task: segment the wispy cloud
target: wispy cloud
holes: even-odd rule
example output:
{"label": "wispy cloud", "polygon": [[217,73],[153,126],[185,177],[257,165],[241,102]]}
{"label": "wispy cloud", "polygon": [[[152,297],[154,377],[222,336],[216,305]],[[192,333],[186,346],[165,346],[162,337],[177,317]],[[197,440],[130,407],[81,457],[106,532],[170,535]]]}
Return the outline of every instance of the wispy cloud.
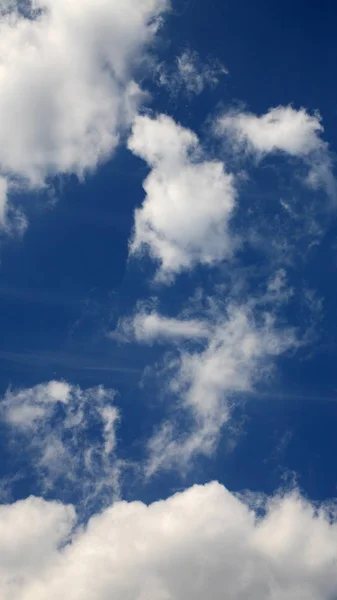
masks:
{"label": "wispy cloud", "polygon": [[148,477],[161,468],[177,468],[183,472],[190,467],[193,460],[200,455],[211,456],[216,449],[223,426],[230,418],[232,405],[237,397],[244,395],[252,390],[257,382],[269,376],[274,358],[294,347],[298,343],[294,331],[289,328],[279,328],[271,306],[270,313],[266,310],[256,311],[250,303],[238,305],[230,304],[219,306],[213,317],[214,321],[207,341],[202,349],[191,349],[181,348],[177,357],[168,361],[166,379],[168,387],[176,402],[169,418],[156,432],[149,442],[149,460],[146,471]]}
{"label": "wispy cloud", "polygon": [[177,96],[181,91],[189,97],[200,95],[204,90],[208,88],[212,89],[216,87],[224,76],[228,74],[228,70],[217,59],[202,61],[198,53],[189,49],[185,49],[180,55],[176,57],[174,67],[164,63],[159,64],[156,71],[156,80],[160,86],[164,87],[169,91],[172,96]]}
{"label": "wispy cloud", "polygon": [[52,381],[30,388],[16,390],[8,389],[0,403],[0,418],[10,429],[13,442],[20,448],[24,448],[31,462],[31,467],[40,481],[42,490],[54,492],[62,482],[64,492],[70,485],[69,496],[74,495],[79,505],[89,507],[93,503],[97,506],[119,494],[119,470],[121,465],[116,456],[116,430],[120,417],[119,411],[114,404],[115,391],[101,387],[83,390],[64,381]]}

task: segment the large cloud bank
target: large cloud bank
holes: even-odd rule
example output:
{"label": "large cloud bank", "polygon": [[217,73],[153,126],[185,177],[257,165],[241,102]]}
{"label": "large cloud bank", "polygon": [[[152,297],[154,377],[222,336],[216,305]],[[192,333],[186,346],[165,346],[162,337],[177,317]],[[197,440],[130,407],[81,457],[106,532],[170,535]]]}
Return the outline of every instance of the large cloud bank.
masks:
{"label": "large cloud bank", "polygon": [[275,498],[267,503],[262,517],[219,484],[213,483],[205,486],[194,487],[167,500],[147,506],[141,503],[118,503],[91,519],[87,527],[74,528],[76,521],[73,507],[31,498],[0,508],[0,595],[3,600],[112,600],[202,600],[206,598],[220,600],[333,600],[337,587],[337,526],[333,518],[334,508],[316,508],[296,494]]}

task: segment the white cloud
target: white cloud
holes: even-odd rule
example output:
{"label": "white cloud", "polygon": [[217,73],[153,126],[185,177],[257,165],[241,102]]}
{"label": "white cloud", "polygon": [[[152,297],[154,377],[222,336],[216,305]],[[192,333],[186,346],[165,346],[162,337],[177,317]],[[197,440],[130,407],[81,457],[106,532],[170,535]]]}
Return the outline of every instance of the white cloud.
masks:
{"label": "white cloud", "polygon": [[221,162],[202,160],[201,151],[197,137],[193,132],[178,125],[170,118],[162,114],[155,119],[144,116],[137,116],[128,145],[132,152],[145,160],[151,168],[151,172],[144,183],[146,197],[141,208],[136,210],[134,235],[130,247],[131,253],[138,253],[145,249],[160,263],[157,278],[167,282],[178,273],[191,268],[198,263],[209,265],[229,257],[233,249],[233,242],[228,231],[229,221],[232,215],[236,195],[232,176],[224,172],[224,166]]}
{"label": "white cloud", "polygon": [[[200,455],[210,456],[215,451],[225,424],[229,422],[235,402],[255,390],[255,385],[271,375],[275,365],[274,358],[305,343],[307,334],[301,339],[301,332],[278,322],[279,312],[294,294],[287,284],[287,272],[279,268],[266,282],[265,290],[249,294],[249,287],[243,287],[238,274],[228,288],[220,286],[215,296],[207,297],[199,289],[176,318],[164,316],[157,312],[155,299],[138,303],[135,315],[119,320],[116,330],[108,335],[121,342],[159,343],[172,344],[171,348],[153,367],[146,370],[146,378],[154,376],[159,384],[160,401],[167,400],[168,412],[165,420],[160,424],[155,423],[154,432],[148,443],[148,458],[145,464],[145,474],[148,478],[161,469],[177,468],[183,473],[190,468],[194,459]],[[242,293],[247,294],[247,301],[242,301]]]}
{"label": "white cloud", "polygon": [[66,506],[56,502],[47,502],[40,498],[31,497],[11,505],[0,505],[0,552],[1,556],[0,563],[0,594],[3,600],[14,598],[17,592],[16,598],[24,597],[26,584],[41,575],[45,569],[53,565],[57,554],[57,549],[66,542],[72,528],[76,523],[76,515],[72,506]]}
{"label": "white cloud", "polygon": [[335,196],[336,191],[334,178],[332,174],[332,163],[329,155],[327,143],[322,140],[321,135],[324,131],[319,114],[310,115],[304,108],[297,110],[289,106],[279,106],[271,109],[266,113],[260,116],[246,112],[230,112],[222,116],[216,123],[216,130],[220,135],[225,134],[229,142],[238,150],[242,149],[253,154],[259,159],[270,153],[280,152],[303,159],[309,165],[309,173],[306,181],[308,185],[315,188],[321,186],[325,187],[330,196]]}
{"label": "white cloud", "polygon": [[107,600],[113,597],[122,600],[203,600],[207,597],[219,600],[246,600],[332,600],[337,588],[337,525],[335,521],[335,506],[315,507],[295,492],[267,500],[261,517],[248,505],[250,498],[236,497],[217,482],[202,486],[196,486],[163,501],[147,506],[139,502],[119,502],[90,520],[87,527],[72,531],[74,516],[71,507],[32,498],[13,505],[2,506],[0,510],[0,593],[3,600]]}
{"label": "white cloud", "polygon": [[112,451],[114,451],[116,447],[116,427],[120,418],[119,412],[117,408],[112,406],[104,406],[100,411],[103,423],[104,436],[105,446],[105,454],[110,455]]}
{"label": "white cloud", "polygon": [[176,318],[165,317],[154,311],[150,312],[139,311],[134,317],[123,319],[119,322],[116,330],[108,334],[112,339],[117,339],[121,341],[129,341],[134,340],[147,343],[180,341],[184,339],[204,339],[209,337],[210,333],[209,325],[205,322],[196,319]]}
{"label": "white cloud", "polygon": [[207,338],[209,335],[209,329],[206,324],[197,320],[180,319],[163,317],[155,312],[150,314],[137,314],[133,322],[135,334],[137,340],[151,342],[160,339],[194,339]]}
{"label": "white cloud", "polygon": [[[231,403],[237,394],[242,394],[252,391],[254,385],[264,377],[272,365],[272,359],[286,351],[297,343],[293,331],[289,329],[278,329],[273,314],[261,311],[259,316],[254,308],[255,298],[251,305],[229,305],[225,316],[219,311],[205,347],[201,350],[189,351],[183,348],[175,360],[170,359],[168,366],[169,389],[177,398],[175,409],[179,414],[182,410],[188,417],[188,427],[185,418],[182,432],[173,412],[173,418],[164,423],[149,441],[149,460],[146,471],[148,477],[162,468],[178,467],[181,471],[187,468],[191,460],[200,454],[209,455],[215,450],[223,425],[229,420]],[[270,299],[274,302],[274,296]]]}
{"label": "white cloud", "polygon": [[174,70],[163,63],[158,66],[158,83],[168,89],[171,94],[175,95],[181,91],[185,91],[188,96],[199,95],[208,87],[213,88],[218,84],[220,80],[224,75],[228,74],[228,70],[217,60],[202,62],[197,52],[187,49],[181,55],[176,58],[176,62]]}
{"label": "white cloud", "polygon": [[309,115],[304,109],[296,110],[289,106],[285,107],[280,106],[269,110],[266,114],[259,116],[249,113],[229,113],[220,118],[218,124],[220,129],[234,134],[237,140],[248,145],[248,149],[262,154],[278,151],[282,151],[295,156],[307,155],[321,147],[323,143],[319,136],[324,130],[318,115]]}
{"label": "white cloud", "polygon": [[68,401],[72,390],[70,385],[65,382],[52,381],[46,384],[41,384],[34,387],[17,391],[7,390],[0,406],[2,415],[6,422],[23,430],[35,428],[37,421],[51,415],[56,403],[60,402],[66,404]]}
{"label": "white cloud", "polygon": [[113,494],[119,494],[119,462],[116,457],[116,429],[120,417],[118,409],[114,405],[115,391],[101,387],[83,390],[62,381],[53,381],[31,388],[16,390],[8,390],[0,403],[0,419],[9,426],[14,449],[21,453],[23,447],[27,459],[32,462],[31,468],[40,480],[43,488],[55,490],[59,493],[70,486],[79,499],[79,503],[89,504],[94,500],[104,502],[106,497],[110,500]]}
{"label": "white cloud", "polygon": [[155,19],[166,6],[166,0],[95,0],[37,0],[26,5],[32,9],[32,18],[27,18],[19,11],[5,12],[15,4],[6,2],[0,11],[0,172],[10,182],[19,180],[30,186],[44,186],[47,177],[64,173],[74,173],[81,177],[88,170],[96,168],[99,162],[108,158],[116,146],[120,129],[132,119],[140,97],[140,90],[132,80],[131,66],[141,58],[143,48],[152,38],[157,26]]}

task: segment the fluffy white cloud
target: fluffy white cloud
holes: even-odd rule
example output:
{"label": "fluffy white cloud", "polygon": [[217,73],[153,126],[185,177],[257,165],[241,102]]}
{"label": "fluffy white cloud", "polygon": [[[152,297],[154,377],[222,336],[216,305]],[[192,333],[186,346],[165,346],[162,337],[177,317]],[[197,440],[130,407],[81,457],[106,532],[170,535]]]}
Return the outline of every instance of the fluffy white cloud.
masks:
{"label": "fluffy white cloud", "polygon": [[303,108],[297,110],[289,106],[280,106],[272,109],[260,116],[246,112],[232,112],[225,114],[217,121],[216,130],[220,135],[225,134],[229,142],[238,150],[242,149],[255,155],[259,160],[269,153],[282,152],[294,157],[298,157],[304,160],[309,166],[309,172],[306,182],[313,187],[324,186],[330,195],[334,196],[336,191],[334,179],[332,173],[332,164],[329,156],[327,143],[322,140],[321,135],[324,131],[320,116],[316,113],[311,115]]}
{"label": "fluffy white cloud", "polygon": [[17,592],[18,598],[25,593],[25,583],[39,577],[42,572],[52,565],[57,555],[57,549],[66,542],[72,528],[76,523],[76,516],[73,507],[54,502],[47,502],[39,498],[31,497],[11,505],[0,505],[0,594],[3,599],[14,598]]}
{"label": "fluffy white cloud", "polygon": [[262,516],[258,516],[243,498],[239,499],[216,482],[203,486],[196,486],[166,500],[147,506],[141,503],[117,503],[89,521],[88,526],[72,531],[74,518],[72,508],[32,498],[0,509],[0,592],[2,600],[109,600],[113,597],[122,600],[202,600],[206,597],[219,600],[256,600],[332,600],[337,588],[337,527],[334,507],[315,507],[296,493],[273,498],[265,503]]}
{"label": "fluffy white cloud", "polygon": [[176,58],[175,68],[172,69],[163,64],[158,65],[158,83],[167,88],[172,95],[176,95],[181,91],[185,91],[188,96],[199,95],[208,87],[213,88],[219,83],[221,77],[229,73],[227,70],[219,61],[215,60],[202,63],[197,52],[187,49],[181,55]]}
{"label": "fluffy white cloud", "polygon": [[116,430],[120,417],[118,409],[114,404],[115,391],[101,387],[84,390],[62,381],[51,382],[20,390],[8,390],[0,403],[0,418],[9,428],[13,445],[12,452],[16,449],[20,454],[25,447],[26,458],[32,462],[31,469],[40,478],[42,487],[64,493],[64,487],[71,485],[73,491],[78,497],[80,503],[90,504],[93,500],[105,501],[105,495],[110,501],[112,494],[119,494],[119,463],[116,457]]}
{"label": "fluffy white cloud", "polygon": [[249,113],[229,113],[220,118],[218,124],[221,130],[231,132],[238,141],[248,145],[248,149],[262,154],[278,151],[286,152],[294,156],[305,156],[322,147],[323,143],[319,136],[323,129],[320,119],[317,115],[309,115],[304,109],[296,110],[290,106],[284,107],[280,106],[269,110],[266,114],[259,116]]}
{"label": "fluffy white cloud", "polygon": [[170,118],[163,114],[154,119],[142,115],[136,118],[128,145],[131,151],[146,161],[151,168],[151,172],[144,183],[146,197],[141,208],[136,210],[134,235],[130,247],[132,253],[138,253],[144,249],[148,250],[151,256],[160,263],[158,279],[169,281],[174,275],[199,263],[210,265],[231,255],[234,244],[227,230],[235,202],[235,191],[233,177],[224,171],[224,165],[220,162],[203,160],[197,136],[193,132],[178,125]]}
{"label": "fluffy white cloud", "polygon": [[[150,454],[146,472],[149,477],[159,469],[175,466],[184,470],[192,459],[199,454],[209,455],[215,450],[223,426],[230,418],[230,405],[236,394],[243,394],[251,391],[256,383],[261,380],[272,364],[271,360],[296,344],[294,333],[291,329],[278,330],[273,313],[256,313],[252,305],[229,305],[225,315],[220,309],[210,330],[209,337],[203,349],[190,351],[182,347],[176,360],[170,359],[168,365],[168,383],[170,391],[178,398],[175,410],[184,411],[189,417],[187,426],[184,418],[184,431],[177,430],[177,419],[167,420],[149,441],[149,450]],[[271,302],[276,300],[272,294]]]}
{"label": "fluffy white cloud", "polygon": [[32,12],[28,18],[7,1],[0,12],[0,173],[10,182],[20,180],[31,186],[43,186],[47,177],[60,173],[74,173],[81,177],[88,169],[94,169],[99,162],[107,158],[116,146],[120,129],[132,119],[140,97],[140,90],[132,80],[131,67],[141,57],[142,49],[150,40],[157,28],[156,18],[167,5],[166,0],[122,0],[36,0],[26,5]]}

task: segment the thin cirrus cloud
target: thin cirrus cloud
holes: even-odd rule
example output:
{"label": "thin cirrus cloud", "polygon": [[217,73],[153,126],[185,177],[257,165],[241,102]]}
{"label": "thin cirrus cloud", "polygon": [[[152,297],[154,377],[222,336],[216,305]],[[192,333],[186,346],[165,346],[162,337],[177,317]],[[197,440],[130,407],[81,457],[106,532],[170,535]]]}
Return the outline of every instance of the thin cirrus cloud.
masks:
{"label": "thin cirrus cloud", "polygon": [[233,253],[233,240],[228,231],[229,222],[235,205],[236,193],[233,176],[225,172],[223,162],[204,160],[197,136],[191,130],[185,129],[168,116],[160,115],[153,119],[147,116],[137,116],[128,143],[129,149],[136,155],[145,160],[152,170],[143,184],[146,195],[142,207],[135,211],[134,233],[130,245],[131,254],[138,254],[145,250],[158,262],[157,279],[163,282],[171,282],[179,272],[192,269],[197,264],[211,265],[228,257]]}
{"label": "thin cirrus cloud", "polygon": [[[144,49],[158,28],[158,16],[169,6],[165,0],[126,0],[121,3],[117,0],[78,0],[70,2],[66,0],[39,0],[27,3],[23,14],[19,2],[6,3],[0,14],[0,61],[0,175],[10,188],[19,185],[30,188],[44,186],[47,177],[59,174],[73,173],[81,177],[111,155],[118,142],[120,130],[132,120],[142,95],[141,91],[132,78],[132,67],[140,58]],[[1,184],[1,217],[4,222],[6,215],[6,185]]]}
{"label": "thin cirrus cloud", "polygon": [[293,597],[299,600],[330,600],[334,597],[337,585],[336,563],[337,539],[336,509],[334,505],[315,506],[295,492],[268,499],[256,497],[254,507],[248,497],[236,497],[217,482],[203,486],[195,486],[167,499],[147,506],[140,502],[118,502],[90,519],[86,527],[78,527],[73,507],[32,497],[14,504],[0,506],[0,593],[3,600],[60,600],[65,597],[69,600],[109,600],[114,597],[124,600],[135,597],[139,600],[202,600],[206,597],[223,600],[224,594],[228,600],[285,600]]}
{"label": "thin cirrus cloud", "polygon": [[97,388],[83,389],[63,381],[51,381],[29,388],[17,389],[8,389],[1,401],[0,408],[0,419],[8,427],[7,432],[11,436],[12,446],[19,454],[24,446],[25,456],[43,491],[50,491],[71,489],[78,499],[78,504],[85,507],[95,503],[110,501],[112,496],[119,494],[119,464],[116,454],[116,433],[121,414],[114,403],[116,392],[99,385]]}

